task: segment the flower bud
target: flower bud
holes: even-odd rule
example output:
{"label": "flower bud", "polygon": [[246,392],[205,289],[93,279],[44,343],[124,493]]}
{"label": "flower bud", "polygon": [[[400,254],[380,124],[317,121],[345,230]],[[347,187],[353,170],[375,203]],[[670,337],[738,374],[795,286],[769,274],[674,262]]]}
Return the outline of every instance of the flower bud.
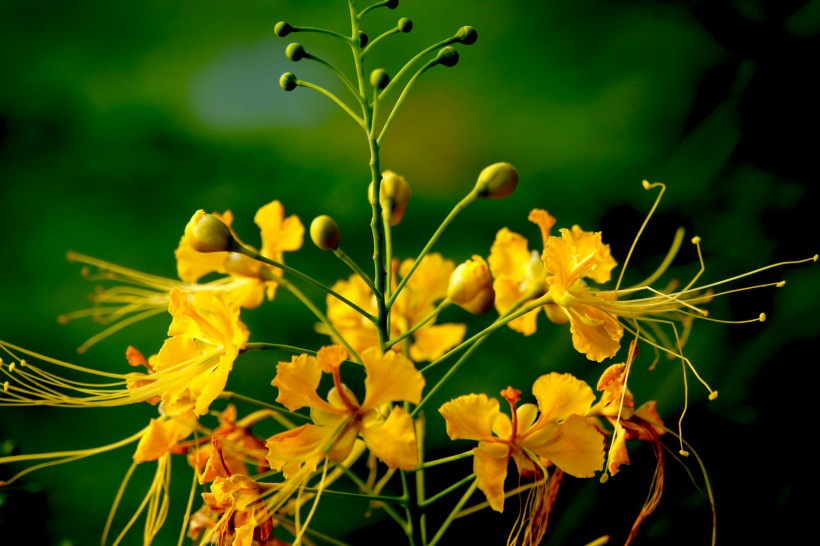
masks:
{"label": "flower bud", "polygon": [[448,46],[441,49],[438,54],[435,60],[437,64],[441,64],[448,67],[453,67],[458,63],[459,59],[459,55],[457,50],[452,47]]}
{"label": "flower bud", "polygon": [[369,39],[366,33],[360,31],[358,36],[359,40],[359,46],[360,48],[364,48],[367,44],[369,41]]}
{"label": "flower bud", "polygon": [[307,53],[302,45],[302,44],[295,42],[288,45],[285,52],[287,58],[293,62],[297,62],[302,59],[307,57]]}
{"label": "flower bud", "polygon": [[413,27],[413,22],[407,17],[399,19],[397,26],[398,30],[403,33],[409,33]]}
{"label": "flower bud", "polygon": [[377,89],[384,89],[388,84],[390,80],[390,77],[387,72],[383,69],[379,68],[372,71],[370,77],[370,82],[373,87]]}
{"label": "flower bud", "polygon": [[483,169],[478,177],[474,190],[480,197],[495,199],[501,199],[506,197],[512,193],[517,186],[518,180],[518,174],[515,168],[511,164],[504,162],[500,162],[491,165]]}
{"label": "flower bud", "polygon": [[[401,221],[405,212],[407,204],[411,195],[411,189],[404,177],[390,170],[385,170],[382,174],[382,179],[380,187],[381,200],[380,200],[382,207],[390,211],[390,226],[398,225]],[[369,202],[373,205],[375,197],[372,182],[368,189]]]}
{"label": "flower bud", "polygon": [[280,87],[285,91],[291,91],[297,87],[297,78],[293,73],[287,72],[280,77],[279,82]]}
{"label": "flower bud", "polygon": [[399,0],[387,0],[384,4],[386,7],[392,10],[397,8],[399,4]]}
{"label": "flower bud", "polygon": [[466,45],[472,45],[477,39],[477,31],[473,27],[469,26],[463,26],[457,31],[456,36],[460,42]]}
{"label": "flower bud", "polygon": [[464,309],[474,314],[482,314],[493,307],[495,296],[492,280],[487,264],[484,259],[477,255],[456,267],[450,277],[447,295],[449,299]]}
{"label": "flower bud", "polygon": [[340,240],[340,234],[338,226],[334,220],[329,215],[320,215],[311,222],[310,229],[310,236],[315,245],[320,249],[325,250],[334,250],[338,247]]}
{"label": "flower bud", "polygon": [[206,214],[201,208],[193,216],[186,226],[185,230],[185,234],[189,239],[191,247],[196,251],[206,253],[227,251],[234,248],[235,239],[230,229],[222,220],[211,214]]}
{"label": "flower bud", "polygon": [[285,21],[281,21],[276,24],[274,28],[274,32],[277,37],[284,37],[291,33],[295,31],[294,27],[293,27]]}

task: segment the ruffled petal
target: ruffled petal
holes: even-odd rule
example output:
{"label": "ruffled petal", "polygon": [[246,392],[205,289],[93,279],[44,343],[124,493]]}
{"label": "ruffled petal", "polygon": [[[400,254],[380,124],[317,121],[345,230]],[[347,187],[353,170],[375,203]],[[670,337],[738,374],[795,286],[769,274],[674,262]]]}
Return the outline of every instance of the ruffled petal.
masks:
{"label": "ruffled petal", "polygon": [[400,401],[408,401],[415,404],[419,403],[421,399],[421,393],[425,383],[424,378],[411,362],[398,353],[390,351],[384,354],[377,348],[371,348],[361,353],[362,361],[367,374],[365,381],[366,396],[361,406],[361,412],[366,412],[386,403]]}
{"label": "ruffled petal", "polygon": [[447,324],[435,325],[422,327],[413,334],[414,341],[410,348],[410,356],[415,362],[433,361],[461,342],[466,331],[466,325],[460,324],[449,323]]}
{"label": "ruffled petal", "polygon": [[392,468],[399,468],[405,470],[410,470],[418,465],[418,453],[413,420],[407,412],[401,408],[395,407],[384,422],[371,427],[362,429],[361,434],[371,452],[379,459]]}
{"label": "ruffled petal", "polygon": [[525,445],[529,450],[551,461],[565,472],[576,477],[591,477],[604,466],[604,439],[602,434],[589,420],[579,415],[572,415],[558,426],[556,432],[547,443],[540,445]]}
{"label": "ruffled petal", "polygon": [[277,366],[277,373],[271,384],[279,389],[279,393],[276,400],[292,411],[304,407],[308,407],[335,413],[339,412],[320,397],[316,392],[322,376],[322,371],[317,362],[316,358],[305,354],[293,356],[291,362],[279,362]]}
{"label": "ruffled petal", "polygon": [[569,308],[570,318],[570,330],[572,334],[573,345],[578,352],[585,355],[590,360],[600,362],[615,355],[620,348],[620,343],[623,333],[623,327],[617,320],[602,310],[589,305],[576,305]]}
{"label": "ruffled petal", "polygon": [[470,394],[461,396],[442,405],[438,410],[445,419],[447,435],[452,439],[484,440],[493,438],[492,432],[496,417],[499,413],[499,402],[495,399],[491,399],[483,394]]}
{"label": "ruffled petal", "polygon": [[574,414],[585,416],[595,399],[595,395],[591,388],[586,383],[567,373],[552,372],[548,374],[540,376],[533,385],[532,391],[537,400],[541,415],[540,419],[550,422],[563,420]]}

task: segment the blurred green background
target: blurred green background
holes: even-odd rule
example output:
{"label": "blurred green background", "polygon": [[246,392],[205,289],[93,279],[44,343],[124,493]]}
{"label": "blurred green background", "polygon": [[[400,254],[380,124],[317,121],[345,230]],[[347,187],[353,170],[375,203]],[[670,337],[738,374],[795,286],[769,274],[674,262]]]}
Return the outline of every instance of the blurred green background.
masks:
{"label": "blurred green background", "polygon": [[[457,45],[462,61],[452,69],[437,66],[417,82],[383,145],[382,166],[405,175],[414,191],[404,222],[393,231],[397,256],[412,258],[486,164],[508,160],[520,170],[520,187],[505,201],[476,203],[463,212],[434,248],[457,262],[487,251],[502,225],[527,236],[537,249],[540,235],[525,218],[532,207],[546,208],[563,225],[601,231],[620,264],[655,195],[640,188],[641,179],[666,182],[669,190],[636,251],[626,279],[636,281],[661,260],[678,225],[701,237],[707,268],[701,280],[711,282],[782,260],[804,259],[818,252],[815,182],[818,120],[818,43],[820,0],[515,1],[404,0],[396,11],[376,10],[363,25],[372,38],[404,16],[414,20],[414,31],[382,41],[367,62],[394,74],[410,56],[468,24],[479,30],[475,46]],[[324,35],[273,36],[276,21],[347,31],[347,8],[341,0],[74,2],[1,0],[0,5],[0,225],[7,249],[0,273],[0,339],[55,357],[92,367],[124,371],[127,344],[154,353],[165,339],[165,314],[110,337],[80,357],[74,349],[100,329],[90,320],[58,325],[56,316],[85,306],[93,287],[64,256],[69,249],[150,273],[175,276],[174,248],[192,212],[233,210],[240,237],[257,244],[254,211],[275,198],[307,225],[316,214],[331,213],[341,226],[345,251],[369,268],[368,146],[358,128],[325,98],[304,88],[285,94],[276,83],[284,71],[341,92],[330,73],[315,63],[286,61],[283,50],[293,37],[318,56],[348,66],[344,49]],[[736,321],[767,312],[768,322],[737,326],[698,322],[686,353],[721,397],[711,403],[692,377],[684,434],[703,459],[715,490],[720,544],[752,543],[769,530],[788,543],[814,529],[808,506],[817,485],[807,424],[816,376],[818,266],[802,264],[742,280],[738,286],[786,279],[787,287],[742,293],[713,302],[712,316]],[[36,473],[0,492],[0,534],[3,544],[96,544],[132,452],[128,449]],[[437,403],[467,392],[496,393],[510,383],[527,393],[534,378],[551,370],[569,371],[594,383],[602,369],[572,351],[566,330],[542,322],[529,339],[505,330],[495,335],[441,394]],[[621,544],[645,497],[653,467],[650,449],[637,447],[630,467],[604,485],[565,478],[548,531],[547,544],[583,544],[607,532]],[[107,410],[2,409],[0,432],[3,449],[32,453],[103,445],[139,430],[155,412],[148,407]],[[659,508],[645,523],[635,544],[709,544],[710,506],[672,457],[667,457],[667,483]],[[243,315],[254,340],[316,347],[327,340],[313,332],[313,318],[283,291],[273,304]],[[357,544],[400,543],[395,526],[378,515],[363,520],[366,505],[328,501],[317,513],[317,527]],[[655,398],[668,424],[674,424],[684,399],[679,365],[663,361],[653,373],[639,368],[652,359],[644,350],[629,383],[639,401]],[[503,544],[514,515],[483,513],[457,522],[444,543]],[[269,384],[278,355],[265,354],[239,363],[229,385],[272,400],[277,393]],[[308,243],[286,262],[329,283],[348,274],[346,268]],[[429,411],[428,443],[433,457],[470,447],[446,443],[442,422]],[[685,244],[674,270],[685,280],[697,270],[697,254]],[[493,319],[448,311],[442,321],[467,321],[472,332]],[[159,544],[176,543],[180,508],[174,508]],[[172,492],[183,507],[189,479],[180,465]],[[119,515],[120,526],[142,496],[134,483]],[[141,544],[139,528],[122,544]]]}

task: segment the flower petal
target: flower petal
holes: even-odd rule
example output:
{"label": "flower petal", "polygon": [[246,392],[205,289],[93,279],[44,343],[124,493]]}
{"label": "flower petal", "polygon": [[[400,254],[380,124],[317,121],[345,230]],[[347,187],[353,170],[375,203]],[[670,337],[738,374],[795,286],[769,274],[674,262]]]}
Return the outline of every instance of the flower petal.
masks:
{"label": "flower petal", "polygon": [[572,415],[558,426],[556,432],[547,443],[540,446],[526,446],[533,452],[548,459],[565,472],[576,477],[591,477],[604,466],[604,439],[602,434],[589,420],[579,415]]}
{"label": "flower petal", "polygon": [[405,470],[410,470],[418,465],[418,453],[413,420],[405,410],[398,407],[394,407],[387,419],[382,423],[371,427],[362,429],[361,434],[371,452],[379,459],[392,468],[399,468]]}
{"label": "flower petal", "polygon": [[484,493],[491,508],[498,512],[502,512],[504,504],[504,484],[507,472],[509,456],[498,457],[498,449],[484,449],[484,444],[480,443],[478,447],[473,449],[474,459],[473,469],[478,481],[478,488]]}
{"label": "flower petal", "polygon": [[292,411],[304,407],[309,407],[336,413],[338,412],[318,395],[316,391],[321,380],[322,372],[315,357],[304,354],[293,356],[291,362],[279,362],[277,366],[277,373],[271,384],[279,389],[279,393],[276,400]]}
{"label": "flower petal", "polygon": [[571,414],[586,415],[595,398],[593,391],[586,383],[567,373],[552,372],[548,374],[540,376],[533,385],[532,391],[537,400],[541,415],[540,419],[551,422],[567,419]]}
{"label": "flower petal", "polygon": [[499,404],[497,400],[488,398],[486,394],[470,394],[461,396],[442,405],[439,410],[446,423],[446,430],[449,437],[454,440],[458,439],[479,440],[493,439],[492,429],[499,411]]}
{"label": "flower petal", "polygon": [[382,354],[380,350],[374,347],[361,353],[362,361],[367,374],[365,381],[366,396],[360,408],[363,413],[389,402],[406,401],[416,404],[420,402],[422,389],[425,383],[424,378],[411,362],[400,354],[392,351]]}

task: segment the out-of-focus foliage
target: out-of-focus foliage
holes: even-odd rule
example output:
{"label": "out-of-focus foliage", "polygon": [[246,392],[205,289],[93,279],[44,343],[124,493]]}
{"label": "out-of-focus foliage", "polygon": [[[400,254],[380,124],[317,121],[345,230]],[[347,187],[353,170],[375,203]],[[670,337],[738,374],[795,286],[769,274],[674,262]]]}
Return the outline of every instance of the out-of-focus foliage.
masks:
{"label": "out-of-focus foliage", "polygon": [[[479,202],[463,213],[435,248],[456,261],[488,252],[496,231],[504,225],[538,242],[538,232],[525,219],[531,207],[546,208],[563,225],[601,231],[621,264],[653,198],[639,186],[642,179],[665,182],[669,190],[638,247],[628,276],[637,281],[660,261],[678,225],[702,237],[707,279],[716,280],[781,260],[804,258],[817,252],[815,161],[820,90],[816,81],[820,1],[675,0],[504,2],[485,0],[404,0],[398,10],[375,15],[368,25],[387,27],[402,15],[414,19],[414,32],[392,37],[367,60],[394,73],[410,55],[467,23],[480,32],[455,69],[430,71],[418,82],[383,145],[383,166],[403,174],[414,188],[404,223],[392,232],[399,257],[413,256],[486,164],[508,160],[522,175],[517,192],[504,202]],[[252,213],[274,198],[305,221],[328,212],[340,223],[346,252],[367,268],[371,253],[366,142],[354,125],[325,98],[302,88],[285,94],[276,82],[283,71],[334,86],[318,65],[288,63],[272,28],[278,20],[344,29],[347,7],[343,1],[66,2],[5,0],[0,6],[0,225],[5,251],[0,276],[0,338],[56,357],[110,369],[122,369],[127,344],[155,352],[165,338],[167,316],[124,330],[79,357],[73,349],[100,329],[89,320],[57,325],[56,316],[87,305],[86,294],[94,288],[64,256],[71,249],[147,272],[174,276],[174,248],[193,210],[234,211],[238,233],[253,235]],[[808,506],[797,499],[814,493],[809,450],[792,434],[808,415],[815,375],[811,347],[818,337],[818,269],[807,267],[763,275],[761,281],[787,278],[787,287],[717,304],[712,316],[737,319],[768,313],[767,323],[728,327],[696,323],[688,354],[721,397],[707,404],[705,391],[693,385],[683,432],[704,460],[716,493],[719,542],[744,544],[769,527],[786,541],[809,530]],[[88,460],[32,474],[11,494],[0,489],[0,537],[26,537],[29,544],[95,544],[130,457],[126,449],[115,457]],[[509,384],[526,391],[538,373],[566,370],[592,381],[601,371],[571,350],[564,329],[544,325],[529,339],[504,330],[440,396],[441,402],[466,391],[495,393]],[[605,484],[565,484],[546,542],[577,545],[605,533],[624,533],[636,515],[651,477],[627,470]],[[33,452],[75,448],[118,440],[128,419],[144,419],[145,409],[60,411],[44,408],[3,410],[0,449]],[[709,543],[709,506],[671,457],[665,493],[658,511],[646,523],[637,544]],[[314,346],[323,340],[297,302],[283,294],[274,305],[246,314],[251,331],[277,341]],[[657,398],[662,414],[673,422],[684,400],[678,363],[662,362],[654,372],[636,373],[630,384],[640,399]],[[231,376],[236,385],[273,399],[273,357],[252,355]],[[287,262],[329,283],[348,274],[343,266],[308,244]],[[318,514],[355,544],[365,543],[368,530],[355,529],[365,508],[340,504]],[[492,514],[457,523],[452,537],[506,537],[507,517]],[[687,246],[677,260],[678,271],[695,274],[697,255]],[[322,57],[343,59],[320,35],[308,46]],[[175,540],[183,504],[170,512],[168,540]],[[429,425],[429,447],[444,443],[444,429]],[[173,483],[183,497],[188,483]],[[137,498],[122,502],[126,514]]]}

